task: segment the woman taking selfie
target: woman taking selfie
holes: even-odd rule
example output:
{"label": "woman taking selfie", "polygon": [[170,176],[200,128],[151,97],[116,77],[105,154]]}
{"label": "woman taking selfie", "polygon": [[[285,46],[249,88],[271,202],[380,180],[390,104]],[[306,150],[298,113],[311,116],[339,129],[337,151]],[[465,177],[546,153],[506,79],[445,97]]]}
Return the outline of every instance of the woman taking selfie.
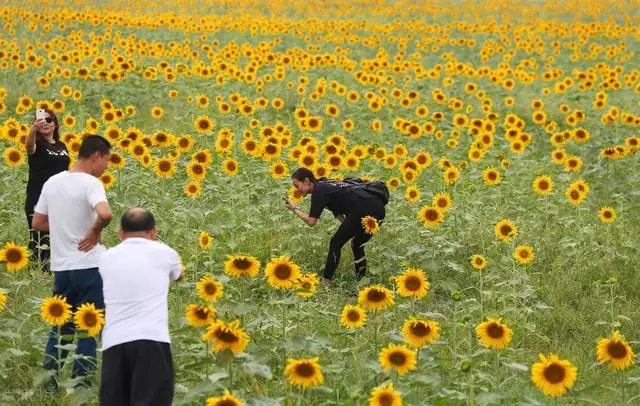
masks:
{"label": "woman taking selfie", "polygon": [[49,271],[49,249],[39,249],[38,246],[49,245],[49,238],[48,233],[33,231],[32,226],[32,220],[34,213],[34,207],[38,202],[44,183],[52,176],[68,169],[70,160],[66,146],[59,138],[59,126],[57,118],[53,111],[46,109],[39,109],[36,114],[36,118],[25,141],[25,147],[28,154],[29,176],[26,195],[25,210],[31,239],[29,245],[32,255],[32,261],[41,263],[43,271]]}
{"label": "woman taking selfie", "polygon": [[342,224],[331,238],[323,276],[323,282],[327,283],[331,280],[340,260],[341,249],[350,239],[353,252],[356,280],[360,280],[366,273],[366,261],[364,244],[368,242],[375,231],[367,230],[363,224],[363,218],[369,216],[376,219],[377,224],[381,223],[385,216],[385,206],[388,201],[388,191],[383,182],[366,182],[360,179],[347,179],[340,181],[332,181],[321,179],[316,179],[314,175],[309,169],[299,168],[292,174],[292,182],[298,193],[303,196],[311,194],[311,207],[308,215],[286,198],[284,205],[310,226],[314,226],[325,208],[329,209]]}

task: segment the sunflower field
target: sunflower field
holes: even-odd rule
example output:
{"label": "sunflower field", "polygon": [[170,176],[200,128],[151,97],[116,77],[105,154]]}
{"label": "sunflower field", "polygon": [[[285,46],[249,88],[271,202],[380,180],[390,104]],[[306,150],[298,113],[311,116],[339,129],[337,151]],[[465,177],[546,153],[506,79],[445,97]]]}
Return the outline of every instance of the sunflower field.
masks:
{"label": "sunflower field", "polygon": [[[63,297],[51,297],[52,280],[30,257],[24,206],[28,168],[24,144],[37,108],[50,107],[59,117],[61,137],[74,160],[84,135],[103,134],[113,145],[109,168],[101,178],[116,220],[128,207],[146,207],[157,217],[159,239],[179,251],[187,278],[170,289],[169,305],[177,405],[447,405],[640,404],[640,373],[634,356],[640,349],[640,168],[637,151],[640,138],[640,16],[640,0],[552,1],[268,0],[6,1],[0,7],[0,370],[0,404],[98,405],[98,388],[74,389],[70,363],[64,366],[59,397],[44,393],[43,349],[51,326],[73,320],[79,333],[99,337],[104,315],[91,304],[72,310]],[[367,245],[368,274],[356,283],[351,250],[345,247],[337,273],[328,288],[319,283],[330,238],[339,224],[328,213],[311,229],[285,208],[281,197],[288,197],[308,211],[309,202],[294,193],[289,176],[298,167],[310,168],[318,177],[383,180],[392,192],[384,224],[365,218],[366,231],[375,234]],[[117,221],[102,233],[107,247],[118,244]]]}

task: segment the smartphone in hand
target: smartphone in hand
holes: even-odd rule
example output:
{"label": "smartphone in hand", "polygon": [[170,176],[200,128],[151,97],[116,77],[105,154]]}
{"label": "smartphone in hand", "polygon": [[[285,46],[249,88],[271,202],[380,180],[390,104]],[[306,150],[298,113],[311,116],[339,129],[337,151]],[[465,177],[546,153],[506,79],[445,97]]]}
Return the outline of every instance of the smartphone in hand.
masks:
{"label": "smartphone in hand", "polygon": [[46,111],[43,109],[38,109],[36,112],[36,120],[45,120],[46,116]]}

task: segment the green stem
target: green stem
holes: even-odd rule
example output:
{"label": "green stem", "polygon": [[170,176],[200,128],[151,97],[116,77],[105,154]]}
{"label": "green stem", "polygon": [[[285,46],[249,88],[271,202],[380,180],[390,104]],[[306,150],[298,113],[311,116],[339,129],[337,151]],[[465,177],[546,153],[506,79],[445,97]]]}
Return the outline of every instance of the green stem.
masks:
{"label": "green stem", "polygon": [[622,399],[621,404],[627,404],[625,403],[626,399],[626,374],[624,368],[621,372],[622,383],[621,385],[622,395]]}
{"label": "green stem", "polygon": [[496,391],[498,391],[500,387],[500,352],[498,349],[496,352]]}
{"label": "green stem", "polygon": [[483,291],[483,270],[479,270],[480,274],[479,286],[480,292],[479,291],[480,297],[480,304],[481,316],[485,317],[484,316],[484,310]]}
{"label": "green stem", "polygon": [[285,347],[286,339],[286,312],[287,308],[286,304],[283,304],[282,315],[282,331],[281,340],[283,347],[283,371],[286,367],[286,345]]}
{"label": "green stem", "polygon": [[378,350],[377,335],[377,333],[376,312],[374,311],[372,315],[372,324],[374,331],[374,353],[377,357]]}
{"label": "green stem", "polygon": [[228,364],[229,384],[229,392],[232,393],[233,389],[233,355],[229,360]]}

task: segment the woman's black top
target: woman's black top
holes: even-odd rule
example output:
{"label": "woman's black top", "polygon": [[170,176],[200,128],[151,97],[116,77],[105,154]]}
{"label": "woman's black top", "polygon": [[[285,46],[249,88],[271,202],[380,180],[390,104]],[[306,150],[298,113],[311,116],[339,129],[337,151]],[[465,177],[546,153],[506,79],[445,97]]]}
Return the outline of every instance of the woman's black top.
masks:
{"label": "woman's black top", "polygon": [[355,179],[346,179],[342,181],[337,181],[329,180],[316,182],[314,189],[311,195],[311,205],[309,217],[320,218],[322,211],[326,208],[330,210],[335,216],[342,215],[348,215],[357,208],[361,204],[363,199],[372,198],[370,194],[363,190],[361,186],[366,182],[357,178]]}
{"label": "woman's black top", "polygon": [[25,205],[25,210],[32,213],[34,207],[37,203],[41,193],[44,183],[52,176],[63,171],[69,170],[70,160],[66,146],[62,141],[58,140],[53,144],[37,136],[36,141],[36,152],[28,156],[29,172],[29,177],[27,185],[27,193]]}

